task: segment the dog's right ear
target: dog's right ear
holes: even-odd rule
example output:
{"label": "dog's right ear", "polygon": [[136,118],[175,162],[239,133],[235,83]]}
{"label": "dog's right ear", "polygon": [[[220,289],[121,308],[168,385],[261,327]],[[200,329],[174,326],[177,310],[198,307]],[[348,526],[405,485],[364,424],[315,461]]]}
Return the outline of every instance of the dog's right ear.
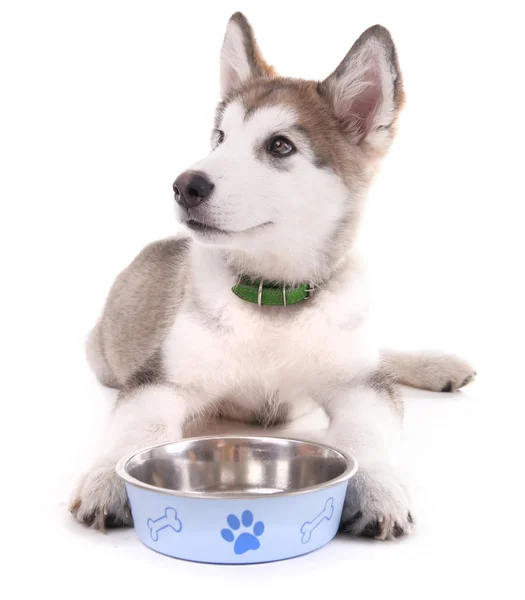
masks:
{"label": "dog's right ear", "polygon": [[245,16],[238,11],[230,18],[223,43],[221,53],[220,93],[223,99],[229,94],[237,89],[250,79],[256,77],[270,77],[275,75],[274,69],[264,61],[254,36],[252,28]]}

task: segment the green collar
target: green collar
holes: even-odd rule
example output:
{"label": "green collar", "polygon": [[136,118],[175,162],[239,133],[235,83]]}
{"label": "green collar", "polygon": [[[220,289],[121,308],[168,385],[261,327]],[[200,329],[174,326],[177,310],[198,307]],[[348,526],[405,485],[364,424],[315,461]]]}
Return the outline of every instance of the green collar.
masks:
{"label": "green collar", "polygon": [[252,280],[247,277],[243,277],[238,284],[232,288],[233,293],[240,298],[246,301],[254,303],[260,306],[286,306],[298,303],[309,298],[313,290],[310,285],[306,283],[293,287],[287,287],[284,285],[271,282],[265,283],[261,280]]}

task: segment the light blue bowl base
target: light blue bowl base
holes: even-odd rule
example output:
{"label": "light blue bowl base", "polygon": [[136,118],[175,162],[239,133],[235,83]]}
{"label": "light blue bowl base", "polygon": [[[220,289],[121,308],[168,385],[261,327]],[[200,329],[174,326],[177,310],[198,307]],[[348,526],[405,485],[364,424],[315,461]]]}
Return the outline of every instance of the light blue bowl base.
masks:
{"label": "light blue bowl base", "polygon": [[348,481],[314,492],[285,496],[255,496],[244,499],[214,499],[181,497],[159,493],[126,484],[137,535],[146,546],[165,555],[197,562],[228,564],[248,564],[281,560],[309,553],[328,543],[338,532]]}

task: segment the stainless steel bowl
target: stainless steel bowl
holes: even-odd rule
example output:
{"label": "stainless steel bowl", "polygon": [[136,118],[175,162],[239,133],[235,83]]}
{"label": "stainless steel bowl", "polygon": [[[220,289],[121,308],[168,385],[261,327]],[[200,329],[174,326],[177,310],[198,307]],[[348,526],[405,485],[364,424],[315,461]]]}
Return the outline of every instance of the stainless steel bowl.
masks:
{"label": "stainless steel bowl", "polygon": [[336,533],[340,520],[348,481],[358,468],[355,460],[332,447],[298,440],[269,437],[210,436],[183,440],[146,449],[120,461],[116,472],[125,481],[138,536],[145,543],[156,550],[173,556],[208,562],[246,563],[281,559],[309,552],[327,543]]}

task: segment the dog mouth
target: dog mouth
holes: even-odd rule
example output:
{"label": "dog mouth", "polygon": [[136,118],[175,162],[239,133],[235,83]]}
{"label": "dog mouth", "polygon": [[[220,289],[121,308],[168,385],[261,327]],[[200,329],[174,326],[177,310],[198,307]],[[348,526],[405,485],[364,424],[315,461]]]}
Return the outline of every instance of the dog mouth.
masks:
{"label": "dog mouth", "polygon": [[235,231],[223,229],[194,219],[189,219],[183,222],[189,229],[197,233],[205,235],[232,235],[249,232],[266,227],[272,224],[271,222],[267,222],[242,230]]}
{"label": "dog mouth", "polygon": [[198,233],[209,234],[216,234],[231,235],[232,232],[198,221],[194,219],[190,219],[184,222],[184,223],[189,229]]}

